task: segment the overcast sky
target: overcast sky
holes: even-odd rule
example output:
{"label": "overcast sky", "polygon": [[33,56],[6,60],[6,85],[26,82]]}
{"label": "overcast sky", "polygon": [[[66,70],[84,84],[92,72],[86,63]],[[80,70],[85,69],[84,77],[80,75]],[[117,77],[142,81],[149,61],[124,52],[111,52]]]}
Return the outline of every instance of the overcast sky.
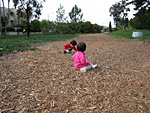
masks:
{"label": "overcast sky", "polygon": [[[112,26],[114,26],[113,17],[110,17],[109,8],[114,4],[117,2],[122,1],[120,0],[45,0],[47,1],[43,4],[42,15],[40,16],[40,20],[45,19],[49,19],[51,21],[55,21],[56,19],[56,12],[60,6],[60,3],[63,7],[64,5],[65,13],[65,17],[68,16],[68,20],[70,19],[68,14],[74,6],[75,4],[81,9],[83,14],[83,18],[85,21],[89,21],[93,24],[95,24],[95,23],[99,25],[105,26],[109,26],[109,21],[113,22],[112,23]],[[129,16],[130,19],[131,17],[132,19],[134,11],[130,11]],[[6,8],[7,7],[7,3],[5,3]],[[12,3],[9,5],[12,6]]]}
{"label": "overcast sky", "polygon": [[[121,1],[119,0],[46,0],[46,2],[42,5],[45,7],[43,7],[41,19],[48,19],[52,21],[52,20],[56,20],[56,12],[60,6],[60,3],[63,7],[64,6],[66,17],[67,15],[69,20],[69,16],[68,14],[74,6],[75,4],[79,7],[77,8],[81,8],[83,15],[83,19],[85,19],[85,21],[89,21],[93,24],[97,23],[96,24],[105,26],[109,26],[109,21],[111,21],[113,25],[113,17],[110,17],[109,8],[114,4],[117,2]],[[129,15],[129,18],[132,18],[133,16],[133,12],[131,11]]]}

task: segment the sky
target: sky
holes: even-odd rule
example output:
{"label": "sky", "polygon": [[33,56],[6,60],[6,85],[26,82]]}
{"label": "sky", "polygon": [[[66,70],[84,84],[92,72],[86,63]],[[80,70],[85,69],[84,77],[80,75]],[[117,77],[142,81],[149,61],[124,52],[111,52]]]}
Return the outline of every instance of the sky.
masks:
{"label": "sky", "polygon": [[[109,22],[111,21],[113,28],[114,26],[114,24],[113,17],[110,17],[109,8],[114,4],[117,2],[122,1],[120,0],[45,0],[47,1],[43,3],[42,15],[40,16],[40,20],[44,19],[48,20],[49,19],[51,21],[55,21],[56,19],[56,12],[60,6],[60,4],[64,7],[65,11],[65,17],[68,17],[68,20],[70,20],[69,16],[69,12],[71,12],[71,10],[75,5],[76,4],[78,8],[80,8],[81,9],[83,14],[83,19],[86,21],[84,22],[89,21],[93,24],[96,24],[104,26],[109,26]],[[131,7],[131,10],[129,14],[129,19],[132,18],[133,18],[133,14],[134,12]],[[10,2],[10,7],[13,6],[12,2],[11,4]],[[5,3],[6,8],[7,7],[7,3]]]}
{"label": "sky", "polygon": [[[121,1],[119,0],[46,0],[46,1],[43,5],[42,16],[41,14],[41,19],[49,19],[50,21],[55,20],[56,20],[56,12],[60,6],[60,3],[63,7],[64,5],[65,13],[65,18],[67,15],[69,20],[69,14],[68,14],[74,6],[76,4],[78,8],[80,8],[81,9],[83,14],[83,18],[85,21],[89,21],[93,24],[95,24],[95,23],[99,25],[105,26],[109,26],[109,24],[110,20],[113,25],[111,26],[114,26],[113,17],[110,17],[109,8],[114,4],[117,2]],[[128,18],[133,18],[133,11],[131,11],[129,15],[130,17]]]}

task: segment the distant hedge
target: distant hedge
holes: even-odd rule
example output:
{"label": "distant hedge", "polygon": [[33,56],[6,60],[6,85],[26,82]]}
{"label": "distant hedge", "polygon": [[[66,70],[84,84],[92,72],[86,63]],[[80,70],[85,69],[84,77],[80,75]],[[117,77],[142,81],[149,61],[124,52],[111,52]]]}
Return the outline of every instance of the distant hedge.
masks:
{"label": "distant hedge", "polygon": [[15,31],[15,28],[11,27],[7,27],[7,31]]}

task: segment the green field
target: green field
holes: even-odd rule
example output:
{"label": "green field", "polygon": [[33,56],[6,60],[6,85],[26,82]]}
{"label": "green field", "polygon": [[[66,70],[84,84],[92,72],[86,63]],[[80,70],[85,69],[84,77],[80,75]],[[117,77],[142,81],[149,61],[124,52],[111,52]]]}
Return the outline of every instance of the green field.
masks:
{"label": "green field", "polygon": [[19,51],[32,50],[36,50],[36,48],[32,48],[31,45],[31,44],[38,43],[46,42],[59,41],[63,40],[70,39],[73,37],[79,36],[76,34],[67,34],[51,35],[47,35],[37,34],[33,34],[35,35],[30,35],[30,37],[28,37],[25,35],[21,35],[1,36],[0,39],[0,56],[4,54],[11,53],[9,52],[15,51]]}
{"label": "green field", "polygon": [[109,33],[106,33],[109,35],[115,38],[124,39],[122,38],[132,39],[133,38],[132,35],[133,32],[138,32],[136,31],[140,32],[143,32],[144,36],[145,37],[140,38],[138,38],[144,42],[149,42],[150,44],[150,30],[142,30],[138,29],[140,30],[134,29],[128,28],[130,29],[125,30],[127,31],[121,30]]}

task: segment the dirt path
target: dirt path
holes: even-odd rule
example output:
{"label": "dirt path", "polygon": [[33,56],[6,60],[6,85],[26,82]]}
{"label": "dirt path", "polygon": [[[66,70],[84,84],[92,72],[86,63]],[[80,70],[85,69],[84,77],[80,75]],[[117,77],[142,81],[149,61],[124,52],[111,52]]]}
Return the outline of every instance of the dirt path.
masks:
{"label": "dirt path", "polygon": [[78,42],[84,41],[87,46],[87,50],[85,51],[86,59],[94,64],[98,64],[97,69],[90,70],[89,72],[85,73],[80,72],[76,70],[73,65],[73,54],[63,54],[63,46],[67,43],[71,41],[69,40],[57,42],[47,43],[41,46],[38,46],[39,50],[37,51],[28,51],[15,54],[12,54],[0,57],[0,112],[20,112],[18,113],[33,112],[39,113],[66,112],[74,113],[83,112],[112,112],[121,113],[126,112],[131,113],[146,112],[146,113],[150,112],[150,45],[139,41],[136,39],[118,39],[112,38],[104,34],[93,34],[89,35],[83,35],[79,37],[73,38]]}

